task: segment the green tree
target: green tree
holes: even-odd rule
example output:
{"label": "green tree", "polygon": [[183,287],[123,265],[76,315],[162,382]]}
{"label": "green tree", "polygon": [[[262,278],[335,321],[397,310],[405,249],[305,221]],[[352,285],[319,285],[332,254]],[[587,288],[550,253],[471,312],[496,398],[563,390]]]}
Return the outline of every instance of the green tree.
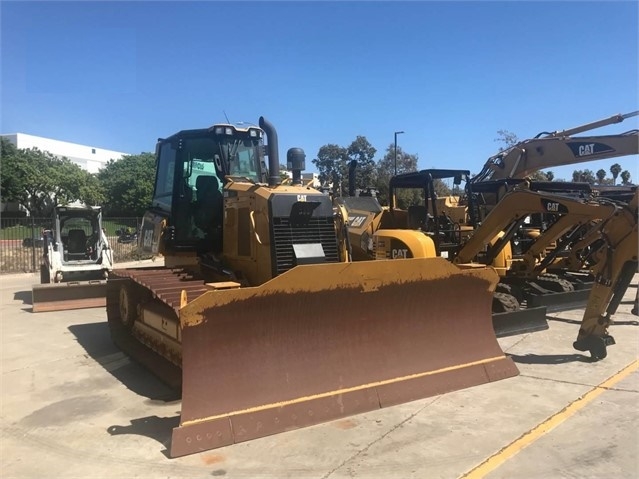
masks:
{"label": "green tree", "polygon": [[623,170],[620,175],[622,180],[622,184],[625,185],[630,185],[631,183],[630,178],[631,180],[631,175],[629,171],[627,170]]}
{"label": "green tree", "polygon": [[616,185],[616,180],[618,176],[622,170],[622,168],[617,162],[610,167],[610,171],[613,177],[613,185]]}
{"label": "green tree", "polygon": [[67,158],[60,158],[48,152],[34,148],[28,149],[19,149],[10,144],[7,139],[2,139],[2,177],[0,181],[0,194],[4,201],[16,202],[21,205],[33,216],[49,216],[55,206],[68,204],[77,201],[91,205],[100,204],[103,198],[100,192],[98,181],[95,177]]}
{"label": "green tree", "polygon": [[[389,199],[388,197],[390,180],[394,173],[395,159],[395,155],[394,144],[391,144],[387,147],[385,155],[377,162],[377,175],[376,188],[379,193],[379,200],[381,204],[389,205]],[[417,171],[418,159],[418,155],[405,153],[398,145],[397,152],[397,170],[398,174]],[[413,197],[416,192],[400,192],[398,195],[398,206],[405,207],[409,204],[415,204],[417,199]]]}
{"label": "green tree", "polygon": [[528,178],[533,181],[548,181],[548,179],[547,174],[540,170],[537,170],[528,175]]}
{"label": "green tree", "polygon": [[312,161],[318,170],[319,181],[322,185],[333,184],[333,195],[346,195],[348,191],[348,166],[352,160],[357,160],[357,167],[355,171],[355,183],[358,188],[374,186],[376,178],[376,173],[374,157],[377,151],[364,136],[358,136],[347,148],[334,144],[328,144],[321,147],[318,152],[317,158]]}
{"label": "green tree", "polygon": [[155,156],[151,153],[142,153],[138,155],[127,155],[118,161],[110,160],[103,169],[99,171],[98,176],[105,199],[103,206],[106,215],[113,216],[142,216],[151,203],[155,177]]}
{"label": "green tree", "polygon": [[555,177],[554,172],[550,170],[546,172],[545,173],[548,182],[549,181],[553,181]]}
{"label": "green tree", "polygon": [[312,162],[318,170],[319,183],[323,185],[333,184],[333,194],[338,195],[343,192],[345,187],[347,190],[347,176],[348,172],[347,163],[348,153],[347,149],[335,144],[328,144],[321,147],[318,151],[317,158],[312,160]]}
{"label": "green tree", "polygon": [[366,137],[362,136],[357,136],[356,138],[346,150],[348,161],[346,167],[346,178],[348,178],[348,163],[353,160],[357,160],[357,167],[355,171],[355,185],[359,188],[365,188],[374,186],[376,181],[376,165],[374,158],[377,150],[370,144]]}
{"label": "green tree", "polygon": [[606,176],[606,171],[603,169],[599,169],[596,173],[597,180],[599,185],[602,185]]}
{"label": "green tree", "polygon": [[288,172],[287,165],[285,164],[280,163],[279,166],[279,172],[280,180],[283,182],[289,178],[288,174],[286,173]]}
{"label": "green tree", "polygon": [[588,169],[582,170],[574,170],[572,176],[572,182],[586,182],[592,185],[596,184],[596,177],[593,171]]}
{"label": "green tree", "polygon": [[493,141],[505,144],[499,148],[499,151],[504,151],[504,150],[513,146],[520,142],[516,134],[507,130],[497,130],[498,137]]}

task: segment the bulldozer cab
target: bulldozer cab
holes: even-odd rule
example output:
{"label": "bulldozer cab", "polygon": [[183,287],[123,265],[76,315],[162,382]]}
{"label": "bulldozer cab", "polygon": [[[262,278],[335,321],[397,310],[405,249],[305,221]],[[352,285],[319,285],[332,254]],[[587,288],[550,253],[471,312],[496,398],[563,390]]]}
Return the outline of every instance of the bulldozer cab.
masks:
{"label": "bulldozer cab", "polygon": [[145,216],[139,241],[142,250],[156,254],[169,252],[174,253],[199,254],[221,251],[223,211],[224,207],[224,186],[230,182],[241,181],[256,184],[266,182],[266,170],[263,159],[263,133],[260,128],[224,124],[205,129],[180,131],[168,138],[159,140],[156,149],[156,177],[152,206]]}

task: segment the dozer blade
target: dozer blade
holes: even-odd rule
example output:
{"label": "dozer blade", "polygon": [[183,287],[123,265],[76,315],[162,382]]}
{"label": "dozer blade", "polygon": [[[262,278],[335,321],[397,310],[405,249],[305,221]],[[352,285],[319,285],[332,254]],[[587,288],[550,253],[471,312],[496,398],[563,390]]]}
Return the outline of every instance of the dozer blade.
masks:
{"label": "dozer blade", "polygon": [[102,307],[106,307],[106,281],[100,280],[90,281],[42,284],[33,285],[32,290],[32,312],[38,312],[57,311],[75,309]]}
{"label": "dozer blade", "polygon": [[261,286],[207,292],[181,309],[183,377],[181,423],[173,431],[171,453],[174,457],[240,442],[517,375],[520,371],[498,346],[491,320],[491,300],[498,279],[492,268],[462,270],[442,258],[431,258],[298,266]]}
{"label": "dozer blade", "polygon": [[530,333],[550,329],[546,318],[547,310],[543,305],[538,307],[529,307],[510,312],[496,313],[492,315],[493,326],[497,338]]}

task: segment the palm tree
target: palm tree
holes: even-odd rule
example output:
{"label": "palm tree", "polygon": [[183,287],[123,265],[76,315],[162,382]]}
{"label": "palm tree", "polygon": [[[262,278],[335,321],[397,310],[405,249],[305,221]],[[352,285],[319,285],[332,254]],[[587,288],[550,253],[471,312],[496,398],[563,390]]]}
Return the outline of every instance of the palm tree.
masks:
{"label": "palm tree", "polygon": [[606,175],[606,171],[603,169],[599,169],[596,173],[596,175],[598,182],[599,185],[602,185]]}
{"label": "palm tree", "polygon": [[621,174],[622,183],[623,185],[627,185],[630,184],[630,179],[631,175],[629,171],[628,170],[624,170]]}
{"label": "palm tree", "polygon": [[616,184],[616,180],[619,174],[622,170],[622,168],[617,162],[610,167],[610,172],[612,173],[613,179],[613,184]]}

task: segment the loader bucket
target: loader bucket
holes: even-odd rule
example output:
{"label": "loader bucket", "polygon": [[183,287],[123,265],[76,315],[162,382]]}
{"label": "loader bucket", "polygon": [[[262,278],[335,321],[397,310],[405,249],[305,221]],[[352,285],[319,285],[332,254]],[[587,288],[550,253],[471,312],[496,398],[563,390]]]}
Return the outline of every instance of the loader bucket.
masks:
{"label": "loader bucket", "polygon": [[38,312],[57,311],[75,309],[102,307],[106,307],[106,281],[100,280],[89,281],[58,283],[49,283],[33,285],[32,290],[32,312]]}
{"label": "loader bucket", "polygon": [[441,258],[428,258],[299,266],[260,286],[207,292],[182,308],[179,315],[182,328],[182,406],[180,426],[173,430],[171,456],[175,457],[232,444],[517,375],[518,371],[511,359],[506,357],[497,343],[491,320],[491,300],[498,278],[491,268],[463,270]]}

